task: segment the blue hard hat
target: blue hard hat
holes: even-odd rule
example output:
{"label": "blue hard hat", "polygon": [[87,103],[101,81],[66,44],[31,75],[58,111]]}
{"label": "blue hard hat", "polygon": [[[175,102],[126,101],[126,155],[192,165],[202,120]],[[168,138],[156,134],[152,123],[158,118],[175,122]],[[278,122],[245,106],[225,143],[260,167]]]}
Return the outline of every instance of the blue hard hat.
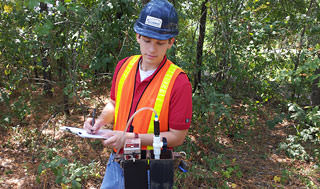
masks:
{"label": "blue hard hat", "polygon": [[151,0],[142,10],[139,17],[134,25],[134,31],[140,35],[160,40],[164,40],[169,39],[175,36],[179,33],[178,28],[178,16],[176,11],[172,4],[165,0]]}

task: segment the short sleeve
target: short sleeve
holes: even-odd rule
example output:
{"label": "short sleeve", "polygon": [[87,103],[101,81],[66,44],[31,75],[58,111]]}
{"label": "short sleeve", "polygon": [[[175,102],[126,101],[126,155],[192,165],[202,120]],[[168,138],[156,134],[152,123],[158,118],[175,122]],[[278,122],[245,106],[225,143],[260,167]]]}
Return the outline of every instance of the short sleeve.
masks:
{"label": "short sleeve", "polygon": [[179,74],[175,81],[172,91],[170,99],[169,121],[169,128],[170,128],[178,130],[184,130],[189,128],[191,123],[192,113],[192,89],[191,84],[186,74],[184,73],[180,73],[182,74]]}
{"label": "short sleeve", "polygon": [[119,61],[115,69],[113,76],[111,89],[110,93],[110,97],[114,102],[115,100],[115,91],[116,81],[117,75],[120,69],[125,62],[129,57],[127,57]]}

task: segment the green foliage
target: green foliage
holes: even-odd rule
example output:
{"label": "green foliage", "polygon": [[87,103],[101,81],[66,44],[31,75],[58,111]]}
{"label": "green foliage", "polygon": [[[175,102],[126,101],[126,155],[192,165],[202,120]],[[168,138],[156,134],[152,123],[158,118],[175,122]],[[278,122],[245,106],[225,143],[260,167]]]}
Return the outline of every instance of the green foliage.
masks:
{"label": "green foliage", "polygon": [[[291,135],[288,137],[286,142],[280,144],[280,149],[285,150],[289,157],[306,160],[310,160],[310,158],[315,158],[319,160],[319,152],[317,146],[320,146],[320,115],[319,106],[318,106],[305,110],[295,104],[289,104],[289,110],[291,113],[291,118],[296,122],[295,126],[297,134],[295,135]],[[312,147],[315,146],[316,148]]]}
{"label": "green foliage", "polygon": [[[74,97],[80,101],[78,93],[87,87],[87,80],[103,74],[112,72],[113,68],[117,61],[132,53],[135,49],[133,43],[135,43],[133,31],[131,29],[130,23],[135,15],[137,6],[131,1],[110,1],[106,2],[100,1],[65,1],[61,2],[53,0],[31,0],[27,1],[11,1],[1,3],[0,8],[5,10],[0,15],[0,59],[2,63],[0,67],[3,72],[0,77],[1,78],[0,89],[3,97],[4,91],[9,94],[0,100],[7,98],[6,102],[10,101],[10,96],[15,95],[22,88],[26,88],[25,92],[16,104],[10,109],[18,109],[4,116],[7,121],[16,116],[20,120],[29,112],[27,107],[19,105],[18,103],[27,104],[31,93],[41,87],[45,90],[43,94],[54,93],[57,88],[61,88],[67,97],[65,103],[74,103],[67,101]],[[80,97],[88,97],[89,92],[82,91]],[[33,85],[33,81],[38,81],[37,85]]]}
{"label": "green foliage", "polygon": [[[0,127],[3,127],[1,128],[6,129],[7,127],[6,125],[10,123],[11,123],[11,119],[12,119],[9,113],[8,115],[7,112],[3,111],[0,114]],[[9,94],[4,90],[0,88],[0,92],[1,94],[0,98],[0,102],[2,105],[3,103],[5,107],[10,107]]]}
{"label": "green foliage", "polygon": [[[253,0],[241,1],[208,1],[206,5],[207,9],[206,32],[201,66],[196,64],[197,48],[202,1],[191,0],[187,1],[177,0],[173,2],[179,14],[180,32],[173,47],[168,54],[169,58],[183,68],[193,84],[195,75],[200,71],[201,76],[200,89],[193,93],[193,121],[196,127],[190,129],[195,136],[200,135],[197,143],[187,136],[187,145],[182,147],[188,154],[202,150],[200,144],[208,148],[215,142],[217,133],[222,133],[232,137],[243,137],[242,130],[249,127],[253,128],[259,124],[258,117],[263,113],[262,109],[264,105],[271,105],[275,108],[282,108],[284,104],[290,103],[289,111],[297,133],[290,136],[282,146],[290,157],[301,158],[307,160],[319,159],[319,148],[311,148],[319,143],[319,107],[303,107],[310,104],[309,96],[315,90],[310,86],[320,77],[318,73],[320,61],[316,54],[320,50],[319,41],[320,10],[318,1],[301,0],[290,2],[272,0],[268,1]],[[106,76],[111,79],[111,74],[117,61],[127,56],[139,53],[132,27],[143,5],[139,1],[119,0],[102,1],[98,0],[62,1],[48,0],[0,1],[0,89],[0,128],[11,129],[16,135],[15,140],[8,140],[5,146],[22,145],[41,153],[43,151],[37,145],[39,138],[39,130],[29,129],[27,118],[43,110],[49,113],[62,111],[62,106],[68,105],[75,106],[92,97],[92,87],[99,81]],[[183,188],[190,186],[188,181],[193,182],[192,186],[201,187],[202,182],[209,187],[228,187],[224,180],[230,181],[234,177],[241,177],[241,169],[236,162],[229,162],[224,158],[202,153],[197,159],[205,158],[191,167],[191,175],[179,174],[177,186]],[[48,152],[39,167],[39,177],[51,173],[56,177],[57,184],[67,184],[75,188],[80,187],[80,183],[91,174],[92,169],[78,162],[65,159],[57,153]],[[35,96],[49,93],[66,99],[58,99],[46,107],[36,101]],[[272,129],[287,117],[283,113],[266,122],[266,126]],[[242,105],[238,108],[242,115],[231,110],[232,101],[240,101]],[[210,174],[216,171],[217,175]]]}
{"label": "green foliage", "polygon": [[215,119],[220,119],[222,115],[223,116],[229,116],[229,112],[228,107],[229,105],[230,107],[232,98],[228,95],[226,94],[222,94],[215,90],[214,86],[212,84],[204,83],[203,84],[201,93],[194,93],[193,96],[193,107],[195,111],[194,110],[193,116],[196,121],[201,121],[206,122],[210,113],[213,112],[215,113]]}
{"label": "green foliage", "polygon": [[272,129],[278,124],[282,122],[286,117],[287,116],[283,113],[279,115],[278,115],[271,120],[267,120],[266,125],[271,129]]}
{"label": "green foliage", "polygon": [[216,171],[221,172],[222,176],[222,179],[229,179],[233,177],[237,177],[240,178],[242,177],[242,173],[240,169],[239,165],[236,164],[236,159],[234,159],[231,161],[227,159],[222,155],[220,155],[216,158],[213,158],[213,159],[207,156],[205,156],[203,157],[205,164],[205,166],[209,168],[211,172],[215,172]]}
{"label": "green foliage", "polygon": [[57,155],[57,151],[54,147],[53,149],[48,149],[46,153],[42,159],[43,159],[41,163],[38,167],[38,173],[37,180],[40,184],[42,178],[50,172],[55,176],[55,180],[56,184],[63,185],[61,184],[70,185],[71,183],[71,188],[82,188],[81,182],[83,178],[85,181],[89,177],[101,177],[97,171],[97,162],[92,162],[88,165],[84,165],[77,161],[69,162],[67,159]]}
{"label": "green foliage", "polygon": [[193,162],[190,166],[188,173],[177,172],[175,176],[175,180],[174,188],[186,188],[192,184],[192,186],[211,187],[228,188],[227,182],[231,183],[237,179],[242,178],[243,174],[241,168],[236,159],[228,160],[223,154],[219,154],[216,156],[208,155],[204,155],[199,157],[198,161]]}
{"label": "green foliage", "polygon": [[318,128],[320,127],[320,119],[319,114],[320,116],[320,111],[318,106],[314,107],[306,107],[306,110],[302,109],[301,107],[296,104],[290,103],[289,106],[289,112],[291,112],[291,118],[296,121],[298,121],[297,126],[296,125],[297,132],[299,132],[304,129],[307,128],[313,127]]}
{"label": "green foliage", "polygon": [[[204,50],[203,63],[201,67],[195,66],[195,59],[198,30],[201,2],[197,1],[174,1],[180,15],[180,33],[173,49],[170,53],[170,57],[188,73],[191,79],[194,73],[200,70],[203,79],[200,85],[213,87],[222,94],[230,94],[233,98],[242,95],[262,101],[278,100],[282,101],[291,100],[305,104],[311,91],[311,84],[319,75],[312,74],[319,68],[319,59],[313,55],[320,49],[315,42],[317,37],[318,10],[312,7],[307,16],[308,3],[304,1],[281,5],[276,1],[265,2],[261,1],[228,1],[210,2],[206,4],[208,12],[207,27]],[[34,77],[35,73],[39,74],[45,72],[52,75],[53,85],[61,88],[70,100],[73,96],[79,99],[79,90],[82,97],[88,97],[90,91],[82,92],[88,83],[87,80],[112,71],[117,60],[138,52],[132,26],[142,5],[131,1],[68,1],[58,3],[53,0],[30,0],[26,1],[3,2],[0,7],[5,11],[1,13],[0,56],[4,63],[1,67],[4,72],[0,79],[6,80],[1,87],[11,93],[22,87],[21,81],[30,82]],[[198,97],[198,92],[194,97],[196,105],[195,113],[197,118],[211,108],[198,105],[198,101],[204,97]],[[304,45],[296,49],[297,36],[307,41]],[[303,26],[308,26],[305,31],[306,35],[300,33]],[[26,86],[27,93],[32,92],[31,87]],[[40,2],[48,7],[38,6]],[[201,96],[209,92],[201,92]],[[20,112],[18,117],[24,117]]]}
{"label": "green foliage", "polygon": [[285,150],[287,154],[290,158],[294,158],[304,160],[309,160],[310,158],[309,154],[305,151],[305,149],[301,144],[299,138],[300,137],[290,135],[287,139],[287,141],[283,143],[280,144],[280,148],[281,150]]}

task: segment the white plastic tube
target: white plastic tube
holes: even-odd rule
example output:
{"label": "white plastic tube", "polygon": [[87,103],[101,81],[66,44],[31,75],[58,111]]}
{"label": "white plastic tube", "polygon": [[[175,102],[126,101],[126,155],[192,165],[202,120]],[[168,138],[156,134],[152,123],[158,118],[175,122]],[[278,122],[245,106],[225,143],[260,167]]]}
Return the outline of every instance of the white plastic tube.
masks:
{"label": "white plastic tube", "polygon": [[[134,113],[130,118],[127,123],[124,132],[123,130],[123,134],[121,138],[121,141],[124,140],[124,136],[127,130],[133,119],[136,114],[144,110],[152,110],[154,113],[156,118],[158,119],[158,117],[157,113],[153,108],[149,107],[145,107],[141,108]],[[121,148],[121,147],[118,149],[117,150],[116,154],[117,156],[119,152]]]}

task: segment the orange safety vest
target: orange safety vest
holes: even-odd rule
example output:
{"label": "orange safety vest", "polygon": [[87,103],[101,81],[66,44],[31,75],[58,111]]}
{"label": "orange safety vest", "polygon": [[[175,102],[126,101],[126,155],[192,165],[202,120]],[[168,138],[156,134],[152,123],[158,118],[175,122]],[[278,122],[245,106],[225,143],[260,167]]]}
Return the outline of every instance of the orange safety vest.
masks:
{"label": "orange safety vest", "polygon": [[[167,60],[154,77],[145,90],[140,99],[136,109],[137,110],[144,107],[152,107],[158,114],[160,125],[160,132],[169,131],[168,122],[169,109],[171,92],[176,78],[183,70],[174,64],[169,60]],[[119,130],[123,131],[128,121],[133,97],[136,73],[141,55],[138,55],[129,57],[120,69],[116,78],[115,95],[115,107],[114,130]],[[147,133],[154,133],[154,112],[150,110],[144,110],[136,114],[132,122],[134,128],[133,132],[142,134]],[[142,149],[152,149],[152,146],[143,146]]]}

